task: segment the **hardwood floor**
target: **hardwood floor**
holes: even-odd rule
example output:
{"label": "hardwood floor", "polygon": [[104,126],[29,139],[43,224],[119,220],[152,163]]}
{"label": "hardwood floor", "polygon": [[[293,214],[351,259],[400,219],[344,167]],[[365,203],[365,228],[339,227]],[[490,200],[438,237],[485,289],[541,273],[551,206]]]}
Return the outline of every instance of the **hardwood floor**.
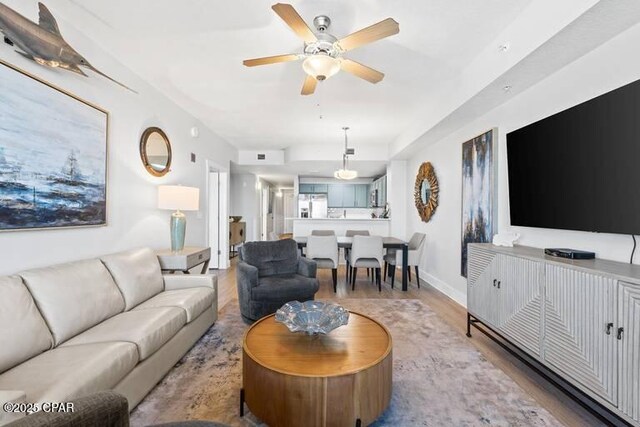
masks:
{"label": "hardwood floor", "polygon": [[[478,331],[474,331],[472,338],[465,338],[480,351],[486,359],[502,370],[535,400],[566,426],[601,426],[605,425],[572,399],[508,352],[495,342]],[[402,292],[399,286],[399,274],[396,278],[396,287],[392,290],[389,283],[383,283],[382,292],[378,292],[377,286],[367,278],[365,271],[359,272],[355,291],[345,284],[345,271],[343,267],[339,269],[337,294],[334,294],[330,270],[319,270],[320,290],[315,298],[379,298],[402,299],[419,299],[454,328],[456,332],[464,336],[466,332],[466,309],[423,281],[421,281],[421,289],[417,288],[414,276],[407,292]],[[237,299],[235,266],[238,261],[236,257],[232,262],[232,268],[213,272],[218,275],[219,309],[230,303],[237,305]]]}

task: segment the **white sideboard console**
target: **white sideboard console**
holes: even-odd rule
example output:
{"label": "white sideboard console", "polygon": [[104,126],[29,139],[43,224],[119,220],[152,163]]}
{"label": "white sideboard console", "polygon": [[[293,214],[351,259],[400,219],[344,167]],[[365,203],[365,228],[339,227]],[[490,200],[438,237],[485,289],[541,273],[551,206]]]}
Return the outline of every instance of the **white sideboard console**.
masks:
{"label": "white sideboard console", "polygon": [[469,244],[467,296],[468,306],[467,335],[471,337],[471,325],[485,332],[483,325],[515,347],[554,377],[571,386],[580,400],[602,414],[602,408],[615,415],[620,422],[640,427],[640,266],[604,260],[570,260],[546,256],[542,249],[518,246],[512,248],[500,247],[489,244]]}

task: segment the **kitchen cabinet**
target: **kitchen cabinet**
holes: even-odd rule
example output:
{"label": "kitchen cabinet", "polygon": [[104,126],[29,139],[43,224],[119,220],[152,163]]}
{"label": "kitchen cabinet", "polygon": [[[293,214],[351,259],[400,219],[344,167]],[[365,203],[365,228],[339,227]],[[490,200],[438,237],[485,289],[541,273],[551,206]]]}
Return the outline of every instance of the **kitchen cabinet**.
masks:
{"label": "kitchen cabinet", "polygon": [[299,187],[299,193],[302,194],[308,194],[312,193],[313,185],[311,184],[300,184]]}
{"label": "kitchen cabinet", "polygon": [[326,194],[328,191],[328,184],[311,184],[305,183],[299,185],[299,193],[302,194]]}
{"label": "kitchen cabinet", "polygon": [[351,208],[355,207],[356,191],[355,186],[351,184],[345,184],[343,187],[342,194],[343,196],[342,207],[347,208]]}
{"label": "kitchen cabinet", "polygon": [[355,207],[361,208],[365,208],[369,206],[369,186],[366,184],[356,184],[355,187]]}
{"label": "kitchen cabinet", "polygon": [[327,194],[328,208],[365,208],[370,207],[370,185],[366,184],[306,184],[300,184],[299,189],[299,194]]}
{"label": "kitchen cabinet", "polygon": [[328,208],[366,208],[368,205],[368,184],[329,184],[327,189],[328,201]]}
{"label": "kitchen cabinet", "polygon": [[328,190],[328,184],[315,184],[313,185],[314,193],[317,194],[326,194]]}
{"label": "kitchen cabinet", "polygon": [[328,208],[343,208],[343,184],[330,184],[328,187]]}
{"label": "kitchen cabinet", "polygon": [[387,192],[386,175],[376,180],[370,185],[370,189],[369,193],[371,194],[373,191],[377,191],[377,203],[375,206],[370,199],[368,205],[368,206],[372,207],[384,207],[387,201]]}

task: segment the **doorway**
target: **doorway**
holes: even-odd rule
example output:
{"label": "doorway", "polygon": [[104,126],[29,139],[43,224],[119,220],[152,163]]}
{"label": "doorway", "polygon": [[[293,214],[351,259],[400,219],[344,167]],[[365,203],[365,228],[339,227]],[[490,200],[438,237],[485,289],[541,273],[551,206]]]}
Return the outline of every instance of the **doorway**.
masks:
{"label": "doorway", "polygon": [[211,258],[209,267],[212,269],[225,269],[229,268],[228,245],[229,238],[228,223],[228,191],[229,181],[228,172],[223,171],[212,162],[208,160],[207,163],[207,237],[208,245],[211,249]]}
{"label": "doorway", "polygon": [[269,240],[269,234],[273,229],[273,218],[271,198],[271,189],[267,184],[262,188],[261,199],[261,233],[260,240],[265,241]]}
{"label": "doorway", "polygon": [[294,195],[293,190],[288,189],[286,190],[282,190],[283,196],[283,213],[284,219],[283,234],[293,234],[293,219],[295,216],[295,210]]}

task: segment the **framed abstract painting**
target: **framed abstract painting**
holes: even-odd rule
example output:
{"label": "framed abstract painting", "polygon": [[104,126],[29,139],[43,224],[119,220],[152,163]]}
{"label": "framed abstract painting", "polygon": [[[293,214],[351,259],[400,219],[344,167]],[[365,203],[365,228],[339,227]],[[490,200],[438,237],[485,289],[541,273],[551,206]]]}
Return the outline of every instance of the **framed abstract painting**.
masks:
{"label": "framed abstract painting", "polygon": [[461,263],[461,275],[467,278],[467,244],[472,243],[490,243],[497,230],[497,186],[496,172],[497,162],[496,158],[497,136],[497,129],[493,129],[462,144],[462,198]]}
{"label": "framed abstract painting", "polygon": [[106,225],[108,113],[19,69],[0,61],[0,231],[96,226]]}

